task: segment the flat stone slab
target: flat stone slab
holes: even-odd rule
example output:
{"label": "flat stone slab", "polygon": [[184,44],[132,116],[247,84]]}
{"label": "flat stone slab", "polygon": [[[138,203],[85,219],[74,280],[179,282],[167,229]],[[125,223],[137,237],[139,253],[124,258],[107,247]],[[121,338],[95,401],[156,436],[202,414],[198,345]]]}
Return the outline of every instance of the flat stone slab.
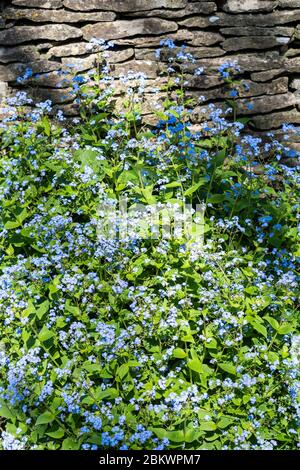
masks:
{"label": "flat stone slab", "polygon": [[[219,47],[186,47],[185,52],[192,54],[195,59],[199,59],[203,58],[224,56],[225,51]],[[168,53],[164,55],[162,52],[160,59],[157,58],[155,51],[147,49],[137,49],[135,53],[136,59],[144,59],[156,61],[161,62],[167,62],[168,58],[172,56],[172,54]],[[181,61],[177,60],[175,61],[178,63]]]}
{"label": "flat stone slab", "polygon": [[116,18],[116,14],[112,12],[95,12],[91,13],[63,11],[58,10],[26,9],[22,9],[8,8],[3,11],[3,16],[5,19],[14,20],[26,19],[35,22],[67,23],[91,22],[112,21]]}
{"label": "flat stone slab", "polygon": [[0,46],[0,63],[19,62],[17,61],[28,62],[35,60],[37,60],[40,58],[40,54],[35,46],[8,47],[4,47]]}
{"label": "flat stone slab", "polygon": [[[13,63],[8,66],[4,66],[0,65],[0,80],[10,82],[15,81],[19,77],[23,75],[25,71],[29,66],[28,64],[24,63]],[[58,63],[44,60],[41,60],[30,63],[30,67],[33,73],[34,74],[56,70],[62,66]]]}
{"label": "flat stone slab", "polygon": [[281,27],[279,26],[271,28],[260,27],[250,26],[246,27],[229,27],[220,29],[220,33],[226,36],[282,36],[291,37],[295,31],[295,27]]}
{"label": "flat stone slab", "polygon": [[254,116],[252,119],[253,123],[257,129],[264,130],[279,128],[284,123],[300,124],[300,113],[296,111],[287,111],[285,112],[280,112],[259,116]]}
{"label": "flat stone slab", "polygon": [[213,45],[221,42],[225,39],[219,33],[215,33],[207,31],[195,31],[194,34],[192,41],[189,41],[190,44],[194,46],[208,46]]}
{"label": "flat stone slab", "polygon": [[253,12],[272,11],[274,7],[274,0],[227,0],[223,8],[225,12],[233,13],[237,13],[246,12],[248,13]]}
{"label": "flat stone slab", "polygon": [[38,8],[53,9],[57,9],[62,7],[63,5],[63,1],[61,0],[12,0],[12,4],[17,6],[21,6]]}
{"label": "flat stone slab", "polygon": [[217,58],[208,59],[204,59],[197,61],[198,62],[189,68],[194,70],[200,66],[204,68],[205,72],[213,72],[217,71],[220,66],[225,63],[229,60],[236,60],[241,69],[241,72],[248,72],[263,71],[268,70],[274,68],[278,68],[283,67],[284,61],[277,51],[271,51],[264,53],[251,53],[239,54],[232,56],[228,56]]}
{"label": "flat stone slab", "polygon": [[125,20],[120,20],[109,23],[98,23],[94,25],[83,26],[82,31],[85,40],[90,40],[95,37],[106,39],[112,39],[125,38],[138,35],[158,35],[170,32],[177,31],[178,27],[177,23],[169,21],[162,20],[155,18],[148,18],[144,19],[139,19],[127,21]]}
{"label": "flat stone slab", "polygon": [[[209,1],[204,2],[196,2],[190,3],[183,9],[177,10],[173,10],[155,9],[143,12],[143,16],[148,17],[157,17],[169,19],[175,18],[179,19],[185,16],[196,14],[208,14],[212,13],[217,10],[216,3]],[[132,17],[141,16],[141,13],[139,12],[130,13]],[[152,2],[149,2],[149,6],[151,6]]]}
{"label": "flat stone slab", "polygon": [[222,48],[226,51],[236,51],[244,49],[256,49],[260,50],[263,48],[264,50],[272,48],[281,44],[280,38],[276,37],[266,36],[250,36],[246,37],[233,38],[227,39],[221,43]]}
{"label": "flat stone slab", "polygon": [[300,7],[298,10],[294,10],[278,11],[270,13],[262,14],[239,14],[233,15],[221,12],[217,12],[210,20],[214,24],[220,26],[232,26],[236,27],[240,26],[243,27],[247,26],[264,27],[272,27],[278,25],[290,23],[294,23],[300,20]]}
{"label": "flat stone slab", "polygon": [[64,0],[63,2],[64,6],[70,9],[75,10],[81,11],[98,10],[106,10],[118,12],[122,12],[141,11],[158,8],[171,8],[169,9],[184,8],[187,4],[187,0],[118,0]]}
{"label": "flat stone slab", "polygon": [[[170,34],[165,34],[158,37],[147,37],[127,38],[114,40],[114,44],[119,45],[123,45],[134,46],[137,48],[145,48],[145,43],[149,47],[156,47],[160,46],[161,40],[170,38]],[[185,30],[179,30],[175,33],[172,33],[172,39],[175,41],[189,42],[193,40],[195,36],[193,31]]]}
{"label": "flat stone slab", "polygon": [[114,66],[113,75],[118,77],[121,74],[126,74],[130,72],[137,73],[143,73],[149,78],[157,78],[157,63],[153,61],[143,60],[136,60],[134,61],[129,61],[123,64],[117,64]]}
{"label": "flat stone slab", "polygon": [[[237,100],[238,110],[238,114],[246,115],[261,114],[266,114],[278,109],[282,109],[290,107],[300,103],[300,98],[291,93],[287,93],[285,94],[269,96],[265,96],[254,98],[249,101],[249,99],[243,100]],[[249,108],[249,103],[252,105]]]}
{"label": "flat stone slab", "polygon": [[257,82],[264,82],[272,80],[274,78],[284,72],[284,68],[280,68],[276,69],[273,69],[260,72],[252,73],[251,76],[251,80]]}
{"label": "flat stone slab", "polygon": [[0,32],[0,44],[8,45],[17,44],[29,41],[38,40],[45,40],[64,41],[68,39],[72,39],[81,37],[83,33],[80,29],[65,24],[55,25],[49,25],[37,26],[17,26]]}
{"label": "flat stone slab", "polygon": [[213,23],[210,19],[209,17],[204,17],[196,16],[194,17],[188,18],[184,20],[178,22],[179,25],[184,26],[190,28],[206,28],[212,25]]}

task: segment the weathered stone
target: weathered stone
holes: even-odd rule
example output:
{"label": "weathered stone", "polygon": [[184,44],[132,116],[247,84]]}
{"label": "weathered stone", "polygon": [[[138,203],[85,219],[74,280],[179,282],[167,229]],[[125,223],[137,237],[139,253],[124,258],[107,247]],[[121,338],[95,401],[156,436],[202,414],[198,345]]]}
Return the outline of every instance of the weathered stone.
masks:
{"label": "weathered stone", "polygon": [[1,102],[7,95],[7,89],[8,91],[7,83],[0,81],[0,104]]}
{"label": "weathered stone", "polygon": [[[89,52],[97,52],[101,50],[101,46],[93,47],[92,51],[88,48],[89,44],[84,42],[80,43],[72,43],[67,45],[52,47],[47,54],[47,58],[60,57],[69,57],[69,61],[72,62],[71,56],[76,56],[85,55]],[[108,61],[112,63],[122,62],[131,58],[134,56],[134,49],[132,48],[117,51],[111,50],[108,53],[109,56]]]}
{"label": "weathered stone", "polygon": [[[48,52],[47,54],[47,58],[58,57],[78,56],[87,54],[89,52],[87,47],[89,43],[83,42],[79,43],[72,43],[64,45],[52,47]],[[96,53],[98,49],[99,50],[100,50],[100,46],[98,48],[96,47],[93,49]]]}
{"label": "weathered stone", "polygon": [[32,46],[25,46],[21,47],[0,47],[0,63],[19,62],[29,62],[33,60],[37,60],[40,58],[40,54],[38,52],[36,47]]}
{"label": "weathered stone", "polygon": [[[25,71],[29,66],[28,64],[24,63],[14,63],[7,66],[0,66],[0,80],[6,81],[8,82],[15,81],[18,77],[23,75]],[[30,63],[30,68],[34,74],[51,71],[56,70],[61,67],[59,63],[43,60],[39,61],[33,62]]]}
{"label": "weathered stone", "polygon": [[224,26],[242,26],[271,27],[277,25],[291,23],[295,22],[300,21],[300,9],[294,10],[280,11],[264,14],[255,14],[257,15],[249,14],[248,15],[240,14],[232,15],[221,12],[216,14],[214,17],[210,17],[210,21],[217,25]]}
{"label": "weathered stone", "polygon": [[225,63],[229,60],[236,60],[241,69],[241,72],[250,72],[268,70],[272,68],[280,68],[283,64],[283,58],[279,56],[278,52],[273,51],[271,52],[261,53],[257,53],[253,54],[249,53],[210,59],[203,59],[199,60],[196,64],[190,67],[193,70],[199,67],[199,66],[204,67],[205,71],[209,73],[217,71],[220,66]]}
{"label": "weathered stone", "polygon": [[79,72],[91,69],[95,67],[97,63],[98,58],[98,54],[93,54],[89,56],[84,58],[72,57],[64,57],[62,58],[62,62],[63,68],[67,70]]}
{"label": "weathered stone", "polygon": [[62,0],[12,0],[12,4],[17,6],[21,6],[39,8],[52,9],[56,9],[61,8],[63,4]]}
{"label": "weathered stone", "polygon": [[274,0],[227,0],[227,1],[223,8],[227,12],[232,13],[251,12],[272,11],[274,8]]}
{"label": "weathered stone", "polygon": [[24,9],[6,8],[3,14],[4,18],[16,20],[25,19],[35,22],[69,23],[90,22],[101,22],[112,21],[116,18],[116,14],[112,12],[96,12],[90,13],[76,12],[62,11],[35,9]]}
{"label": "weathered stone", "polygon": [[19,26],[2,31],[0,31],[0,44],[17,44],[29,41],[43,39],[58,41],[63,41],[69,39],[82,37],[82,33],[80,29],[63,24],[57,25],[49,25],[37,26]]}
{"label": "weathered stone", "polygon": [[209,17],[204,17],[196,16],[178,22],[178,24],[189,28],[205,28],[211,26],[212,22],[210,21]]}
{"label": "weathered stone", "polygon": [[[279,95],[284,93],[288,93],[288,77],[283,77],[285,78],[280,78],[269,83],[256,83],[246,80],[242,83],[247,87],[241,86],[239,88],[239,95],[241,98],[246,97],[252,97],[264,95]],[[226,99],[230,99],[230,90],[225,86],[205,93],[206,100]]]}
{"label": "weathered stone", "polygon": [[192,41],[187,41],[193,46],[207,46],[214,45],[214,44],[222,42],[223,38],[219,33],[215,33],[206,31],[195,31],[194,34]]}
{"label": "weathered stone", "polygon": [[14,80],[17,78],[15,73],[8,67],[6,66],[0,65],[0,81],[9,82]]}
{"label": "weathered stone", "polygon": [[[218,47],[186,47],[185,52],[187,53],[191,53],[195,59],[205,58],[212,57],[217,57],[221,56],[225,54],[224,50]],[[136,59],[140,59],[153,60],[153,61],[158,60],[167,61],[172,54],[167,54],[164,58],[164,54],[161,55],[160,59],[157,59],[155,51],[147,49],[137,49],[135,53]]]}
{"label": "weathered stone", "polygon": [[299,26],[298,26],[294,33],[294,35],[295,39],[300,40],[300,30]]}
{"label": "weathered stone", "polygon": [[[79,71],[83,71],[88,70],[94,68],[97,64],[100,59],[101,62],[101,55],[99,58],[98,54],[93,54],[85,58],[73,57],[63,57],[62,62],[63,66],[72,70]],[[113,64],[116,63],[120,63],[126,61],[134,56],[134,50],[132,49],[121,51],[111,51],[109,54],[108,61]]]}
{"label": "weathered stone", "polygon": [[187,5],[187,0],[151,0],[151,4],[148,0],[79,0],[64,0],[63,4],[68,8],[75,10],[83,11],[96,10],[106,10],[120,12],[142,11],[149,10],[149,5],[151,9],[160,8],[167,8],[174,9],[179,8],[183,8]]}
{"label": "weathered stone", "polygon": [[277,0],[277,3],[278,7],[285,8],[299,8],[299,0]]}
{"label": "weathered stone", "polygon": [[280,69],[275,69],[267,70],[262,72],[258,72],[251,74],[251,80],[255,81],[256,82],[265,82],[270,80],[281,74],[284,70],[279,68]]}
{"label": "weathered stone", "polygon": [[290,37],[294,34],[295,28],[291,27],[279,27],[281,26],[270,28],[250,26],[246,27],[235,27],[221,28],[220,31],[222,35],[229,36],[283,36]]}
{"label": "weathered stone", "polygon": [[288,49],[285,54],[285,57],[296,57],[300,55],[300,48],[298,49],[294,49],[290,48],[292,49]]}
{"label": "weathered stone", "polygon": [[244,37],[234,38],[227,39],[223,41],[221,45],[225,51],[235,51],[245,49],[269,49],[278,46],[277,38],[273,37],[263,36],[262,37],[256,36],[252,36],[248,37]]}
{"label": "weathered stone", "polygon": [[82,28],[84,39],[89,40],[94,37],[100,37],[104,39],[115,39],[139,35],[158,35],[170,32],[177,31],[178,27],[177,23],[169,21],[161,20],[154,18],[148,19],[140,19],[127,21],[125,20],[116,21],[111,23],[98,23],[94,25],[87,25]]}
{"label": "weathered stone", "polygon": [[59,71],[55,71],[53,72],[49,72],[45,74],[38,74],[30,78],[27,83],[31,86],[32,85],[41,87],[58,88],[69,88],[72,84],[72,76],[63,74]]}
{"label": "weathered stone", "polygon": [[299,73],[300,69],[300,57],[296,57],[291,59],[286,59],[284,63],[285,69],[287,71],[291,73]]}
{"label": "weathered stone", "polygon": [[72,102],[75,98],[75,94],[72,89],[57,89],[49,88],[51,89],[43,88],[35,88],[33,92],[31,93],[34,100],[35,101],[42,100],[40,101],[51,100],[53,104],[61,103],[67,103]]}
{"label": "weathered stone", "polygon": [[116,63],[121,63],[134,57],[134,49],[130,48],[131,49],[127,49],[119,51],[109,51],[108,56],[108,62],[113,64]]}
{"label": "weathered stone", "polygon": [[[178,10],[156,10],[156,9],[143,12],[143,16],[148,17],[157,17],[169,19],[178,18],[183,18],[183,17],[195,14],[209,14],[214,12],[217,8],[215,2],[206,1],[208,2],[199,2],[189,3],[184,9]],[[136,17],[142,14],[139,12],[131,13],[131,16]]]}
{"label": "weathered stone", "polygon": [[282,109],[290,107],[300,103],[300,96],[298,97],[290,93],[285,94],[265,96],[254,98],[249,101],[249,99],[243,100],[237,100],[238,109],[238,113],[244,115],[248,115],[269,113],[273,111],[278,109]]}
{"label": "weathered stone", "polygon": [[126,74],[131,71],[135,73],[140,72],[145,74],[150,78],[155,78],[157,75],[157,63],[155,62],[144,60],[137,60],[135,61],[130,61],[123,64],[117,64],[114,66],[113,75],[118,76],[121,74]]}
{"label": "weathered stone", "polygon": [[283,123],[287,123],[300,124],[300,113],[296,111],[288,111],[286,112],[280,112],[268,114],[260,116],[253,116],[252,120],[255,127],[261,130],[265,130],[279,128]]}
{"label": "weathered stone", "polygon": [[[166,39],[171,38],[169,34],[165,35],[161,35],[158,37],[141,37],[133,38],[119,39],[114,41],[114,44],[117,45],[135,46],[137,48],[145,48],[145,44],[147,44],[147,47],[154,47],[159,46],[162,39]],[[175,32],[177,33],[172,33],[172,39],[175,41],[181,41],[185,42],[192,41],[194,37],[194,33],[188,30],[182,29]]]}
{"label": "weathered stone", "polygon": [[217,86],[220,85],[221,81],[220,77],[216,75],[214,76],[208,76],[204,75],[196,76],[191,76],[187,75],[186,77],[188,82],[188,87],[190,88],[194,88],[202,90],[212,88]]}
{"label": "weathered stone", "polygon": [[291,89],[296,90],[300,90],[300,79],[295,79],[291,82],[290,87]]}

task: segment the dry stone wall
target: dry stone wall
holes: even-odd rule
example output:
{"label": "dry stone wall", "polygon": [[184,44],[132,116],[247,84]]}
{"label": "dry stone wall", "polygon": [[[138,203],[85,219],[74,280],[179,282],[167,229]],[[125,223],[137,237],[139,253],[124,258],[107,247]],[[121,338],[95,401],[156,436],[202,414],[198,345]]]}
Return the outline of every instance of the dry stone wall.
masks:
{"label": "dry stone wall", "polygon": [[[116,74],[133,69],[145,72],[149,78],[149,86],[155,82],[161,66],[155,56],[155,50],[162,39],[171,38],[179,45],[186,44],[188,51],[193,53],[197,61],[194,67],[204,67],[206,75],[190,78],[191,94],[204,95],[207,99],[215,101],[228,97],[227,92],[218,79],[217,70],[220,65],[229,60],[238,60],[243,76],[249,86],[240,97],[238,106],[240,115],[251,115],[251,125],[258,131],[280,128],[282,123],[287,121],[300,125],[300,0],[81,0],[0,0],[1,13],[0,24],[0,96],[7,94],[9,89],[17,86],[16,79],[29,65],[37,76],[30,80],[38,97],[49,98],[65,107],[66,112],[74,112],[67,90],[69,84],[62,85],[57,73],[60,68],[72,62],[82,71],[87,71],[93,67],[96,54],[87,52],[86,44],[93,36],[114,41],[115,47],[110,59]],[[250,111],[247,104],[250,100],[253,105]],[[58,90],[57,86],[67,88]]]}

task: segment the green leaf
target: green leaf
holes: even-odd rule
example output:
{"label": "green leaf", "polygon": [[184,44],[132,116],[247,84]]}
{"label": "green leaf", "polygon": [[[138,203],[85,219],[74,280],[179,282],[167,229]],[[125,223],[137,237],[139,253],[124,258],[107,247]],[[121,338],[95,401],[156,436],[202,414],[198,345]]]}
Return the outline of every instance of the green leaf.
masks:
{"label": "green leaf", "polygon": [[172,431],[167,431],[166,434],[166,438],[173,442],[180,443],[185,441],[185,439],[184,432],[181,430],[177,430]]}
{"label": "green leaf", "polygon": [[44,342],[48,340],[54,336],[54,333],[51,331],[45,326],[44,326],[40,332],[38,336],[39,340],[42,342]]}
{"label": "green leaf", "polygon": [[188,196],[192,194],[196,191],[202,186],[206,183],[206,179],[204,178],[197,183],[188,189],[184,192],[184,196]]}
{"label": "green leaf", "polygon": [[117,375],[121,380],[125,378],[124,377],[129,373],[129,368],[128,364],[122,364],[117,370]]}
{"label": "green leaf", "polygon": [[4,228],[8,230],[14,229],[19,227],[22,224],[18,221],[9,221],[5,223]]}
{"label": "green leaf", "polygon": [[260,323],[256,321],[251,322],[252,325],[255,330],[261,334],[266,338],[267,338],[267,329]]}
{"label": "green leaf", "polygon": [[76,440],[72,438],[65,438],[62,444],[62,450],[78,450],[80,447],[80,443]]}
{"label": "green leaf", "polygon": [[65,432],[64,429],[60,428],[59,428],[55,431],[54,431],[46,433],[46,435],[47,435],[52,438],[56,439],[60,439],[64,436]]}
{"label": "green leaf", "polygon": [[0,406],[0,417],[2,417],[8,419],[13,419],[15,417],[12,411],[3,403]]}
{"label": "green leaf", "polygon": [[200,430],[198,429],[187,429],[185,433],[185,442],[191,443],[198,439],[205,434]]}
{"label": "green leaf", "polygon": [[275,331],[277,331],[279,327],[279,324],[277,320],[273,318],[268,315],[267,314],[264,318],[272,327]]}
{"label": "green leaf", "polygon": [[204,422],[206,421],[201,421],[199,425],[199,429],[202,431],[215,431],[217,428],[216,424],[214,422],[210,421]]}
{"label": "green leaf", "polygon": [[48,120],[47,116],[44,116],[43,120],[42,121],[43,126],[45,134],[49,137],[51,134],[51,127],[49,119]]}
{"label": "green leaf", "polygon": [[181,359],[186,357],[186,353],[183,349],[179,348],[175,348],[172,355],[175,358]]}
{"label": "green leaf", "polygon": [[222,416],[218,422],[217,425],[218,428],[223,429],[224,429],[234,423],[234,418],[229,416]]}
{"label": "green leaf", "polygon": [[208,198],[208,202],[213,204],[215,203],[219,203],[224,201],[225,199],[225,195],[221,194],[213,194],[215,195],[210,195]]}
{"label": "green leaf", "polygon": [[194,371],[199,373],[199,374],[203,373],[203,369],[201,361],[198,359],[193,359],[189,361],[188,361],[187,365],[189,369],[190,369]]}
{"label": "green leaf", "polygon": [[48,310],[50,305],[48,299],[41,304],[39,306],[36,312],[37,317],[41,320]]}
{"label": "green leaf", "polygon": [[205,345],[205,347],[209,349],[216,349],[217,347],[217,341],[213,338],[212,337],[211,341],[207,342],[206,340]]}
{"label": "green leaf", "polygon": [[290,324],[286,323],[284,324],[283,324],[277,329],[277,333],[281,335],[285,335],[290,333],[295,329]]}
{"label": "green leaf", "polygon": [[229,363],[219,363],[218,366],[224,371],[229,373],[233,375],[236,375],[236,368],[233,364]]}
{"label": "green leaf", "polygon": [[36,425],[39,425],[51,423],[55,418],[55,416],[49,411],[47,411],[45,412],[37,418],[36,423]]}

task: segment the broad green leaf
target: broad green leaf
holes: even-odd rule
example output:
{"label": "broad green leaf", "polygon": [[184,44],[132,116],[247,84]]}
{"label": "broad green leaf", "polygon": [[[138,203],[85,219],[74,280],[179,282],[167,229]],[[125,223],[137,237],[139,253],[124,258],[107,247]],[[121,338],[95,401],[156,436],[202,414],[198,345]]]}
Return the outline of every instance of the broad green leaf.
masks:
{"label": "broad green leaf", "polygon": [[188,360],[187,366],[188,364],[188,368],[194,371],[199,373],[199,374],[203,373],[203,369],[201,361],[198,359],[193,359],[189,361]]}
{"label": "broad green leaf", "polygon": [[122,380],[129,372],[129,368],[128,364],[122,364],[117,370],[117,376]]}
{"label": "broad green leaf", "polygon": [[181,359],[186,357],[186,353],[183,349],[179,348],[175,348],[172,355],[174,358],[178,358]]}
{"label": "broad green leaf", "polygon": [[233,364],[229,363],[219,363],[218,366],[224,371],[229,373],[233,375],[236,375],[236,368]]}
{"label": "broad green leaf", "polygon": [[73,438],[65,438],[62,444],[62,450],[77,450],[80,448],[80,444],[77,439]]}
{"label": "broad green leaf", "polygon": [[267,329],[260,323],[256,321],[255,321],[251,322],[251,323],[254,329],[264,336],[266,339],[267,337]]}
{"label": "broad green leaf", "polygon": [[283,335],[285,335],[291,333],[294,329],[290,324],[286,323],[284,324],[282,324],[277,330],[278,334]]}
{"label": "broad green leaf", "polygon": [[49,432],[45,434],[52,438],[56,439],[60,439],[64,436],[65,432],[64,429],[60,428],[55,431]]}
{"label": "broad green leaf", "polygon": [[46,411],[38,417],[36,421],[36,425],[39,425],[46,424],[50,423],[54,421],[55,417],[50,411]]}
{"label": "broad green leaf", "polygon": [[214,422],[210,421],[201,421],[199,425],[199,429],[202,431],[215,431],[217,428],[216,424]]}
{"label": "broad green leaf", "polygon": [[42,342],[44,342],[48,340],[54,336],[54,333],[51,331],[45,326],[44,326],[40,332],[38,336],[39,340]]}

